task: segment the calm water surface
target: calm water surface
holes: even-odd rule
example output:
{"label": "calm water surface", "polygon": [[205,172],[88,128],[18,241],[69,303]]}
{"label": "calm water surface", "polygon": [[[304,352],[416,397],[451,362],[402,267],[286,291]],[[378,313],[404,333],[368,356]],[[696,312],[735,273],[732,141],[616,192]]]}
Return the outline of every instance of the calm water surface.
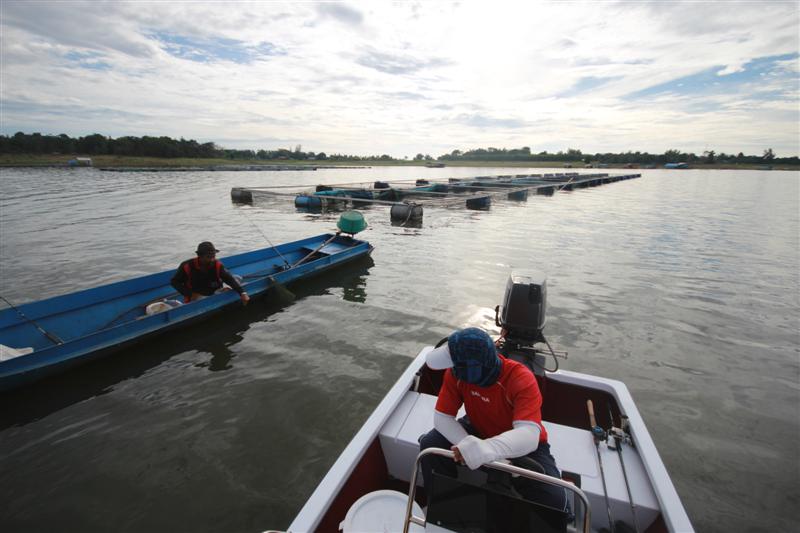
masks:
{"label": "calm water surface", "polygon": [[[510,271],[536,269],[548,273],[548,339],[570,353],[562,368],[619,379],[628,384],[690,516],[699,531],[765,531],[794,529],[800,497],[800,272],[798,216],[800,176],[795,172],[644,170],[642,178],[515,203],[498,202],[488,211],[427,207],[421,228],[393,227],[385,207],[363,210],[371,227],[361,235],[376,247],[372,258],[291,287],[298,297],[291,305],[259,300],[211,321],[170,334],[0,398],[0,531],[250,532],[287,526],[328,468],[420,348],[467,324],[490,327]],[[332,230],[339,215],[296,212],[290,199],[257,199],[252,207],[230,203],[231,186],[325,183],[519,173],[522,169],[372,169],[305,172],[106,173],[95,170],[0,170],[0,294],[18,304],[174,267],[202,240],[213,240],[223,256]]]}

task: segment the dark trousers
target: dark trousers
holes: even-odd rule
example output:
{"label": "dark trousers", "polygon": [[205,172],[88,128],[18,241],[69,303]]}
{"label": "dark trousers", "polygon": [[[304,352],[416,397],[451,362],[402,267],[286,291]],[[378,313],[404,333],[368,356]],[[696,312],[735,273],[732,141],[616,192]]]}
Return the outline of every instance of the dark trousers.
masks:
{"label": "dark trousers", "polygon": [[[528,500],[542,504],[556,510],[562,511],[566,514],[570,514],[566,492],[564,488],[519,477],[513,485],[521,495]],[[421,470],[425,486],[430,487],[431,474],[432,470],[456,478],[456,464],[452,459],[436,455],[429,455],[422,458],[421,463]],[[537,449],[526,455],[543,466],[545,474],[560,479],[561,475],[550,452],[549,443],[540,443]],[[453,444],[435,429],[433,429],[419,438],[420,450],[434,447],[449,450]],[[478,436],[466,416],[457,420],[469,434]]]}

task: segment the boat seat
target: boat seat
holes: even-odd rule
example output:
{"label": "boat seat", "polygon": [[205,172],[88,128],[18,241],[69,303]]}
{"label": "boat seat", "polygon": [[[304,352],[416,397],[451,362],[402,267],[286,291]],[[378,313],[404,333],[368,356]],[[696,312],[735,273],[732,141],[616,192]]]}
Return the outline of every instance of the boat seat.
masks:
{"label": "boat seat", "polygon": [[311,260],[330,255],[331,251],[327,250],[327,246],[317,251],[315,247],[302,247],[297,249],[301,257],[305,257],[313,253],[306,261],[311,261]]}
{"label": "boat seat", "polygon": [[[434,471],[428,493],[428,503],[426,517],[428,523],[442,529],[454,531],[535,531],[539,533],[556,533],[564,531],[564,526],[568,518],[567,513],[530,501],[501,485],[483,482],[475,483],[468,475],[455,478],[440,474]],[[466,471],[466,466],[458,469]]]}
{"label": "boat seat", "polygon": [[[386,461],[388,472],[391,477],[408,483],[419,448],[418,438],[433,427],[434,410],[437,397],[429,394],[408,391],[381,429],[379,437]],[[592,529],[608,528],[604,493],[594,441],[590,431],[544,421],[552,453],[560,470],[574,475],[589,499],[592,510]],[[635,500],[637,517],[640,527],[644,528],[655,520],[660,512],[658,502],[638,452],[630,446],[623,446],[624,463]],[[599,445],[608,492],[608,496],[614,519],[632,524],[632,515],[619,458],[615,449],[609,449],[605,442]],[[418,485],[423,486],[422,476],[417,476]],[[458,416],[464,416],[463,406]]]}

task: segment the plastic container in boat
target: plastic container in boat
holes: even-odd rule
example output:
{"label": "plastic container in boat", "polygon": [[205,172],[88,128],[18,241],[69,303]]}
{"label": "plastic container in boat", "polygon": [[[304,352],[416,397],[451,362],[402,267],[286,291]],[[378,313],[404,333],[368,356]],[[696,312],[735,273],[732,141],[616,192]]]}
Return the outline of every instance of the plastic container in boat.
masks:
{"label": "plastic container in boat", "polygon": [[[408,501],[408,495],[397,491],[389,490],[379,490],[367,494],[358,499],[349,509],[339,528],[344,533],[385,532],[402,532],[404,523],[406,508]],[[422,508],[414,501],[412,508],[413,515],[420,517],[424,516]],[[417,524],[410,524],[409,531],[417,533],[424,533],[425,529]]]}

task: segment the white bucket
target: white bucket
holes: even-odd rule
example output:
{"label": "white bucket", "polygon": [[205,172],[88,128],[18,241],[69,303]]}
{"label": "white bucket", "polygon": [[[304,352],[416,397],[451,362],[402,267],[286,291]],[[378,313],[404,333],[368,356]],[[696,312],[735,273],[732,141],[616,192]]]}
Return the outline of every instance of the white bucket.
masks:
{"label": "white bucket", "polygon": [[[367,494],[358,499],[349,509],[345,518],[338,528],[345,533],[398,533],[403,531],[404,519],[409,495],[396,491],[390,490],[379,490]],[[419,517],[423,517],[423,509],[414,501],[412,508],[412,515]],[[410,524],[409,532],[424,533],[425,529],[417,524]]]}

